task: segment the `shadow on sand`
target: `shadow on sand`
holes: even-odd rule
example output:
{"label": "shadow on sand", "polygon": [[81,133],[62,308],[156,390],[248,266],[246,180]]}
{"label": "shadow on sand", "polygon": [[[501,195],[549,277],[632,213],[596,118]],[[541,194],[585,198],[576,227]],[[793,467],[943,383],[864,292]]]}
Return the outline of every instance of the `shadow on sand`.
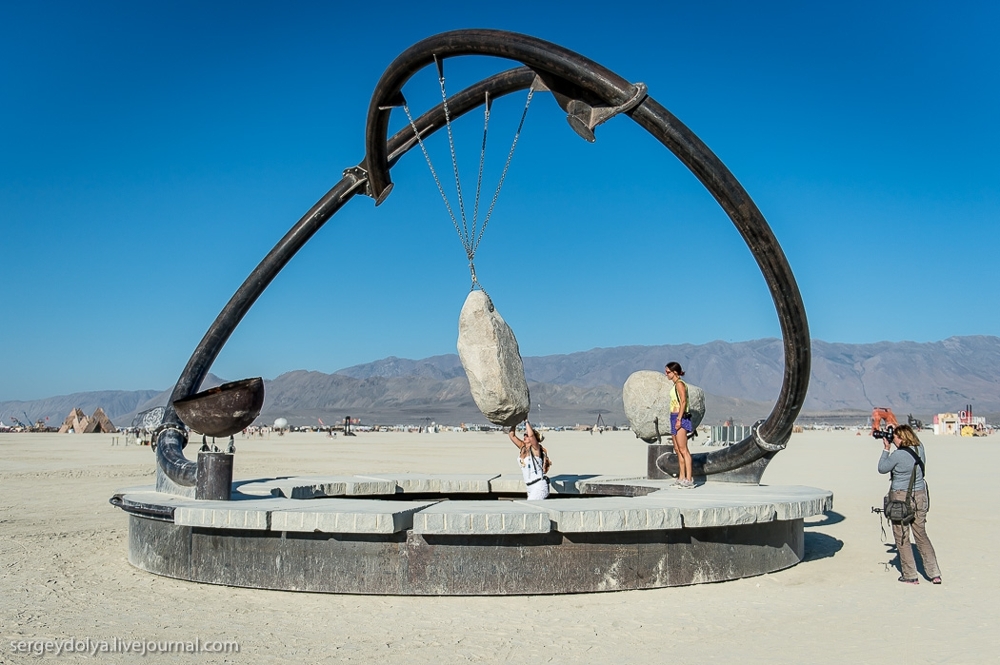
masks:
{"label": "shadow on sand", "polygon": [[838,552],[843,548],[843,541],[825,534],[813,532],[808,529],[827,526],[841,522],[846,518],[842,515],[833,511],[827,511],[823,516],[823,520],[805,523],[804,542],[804,555],[802,561],[807,562],[834,556]]}
{"label": "shadow on sand", "polygon": [[[887,570],[894,569],[902,575],[902,569],[898,551],[895,543],[885,543],[886,550],[887,554],[894,555],[893,558],[882,563]],[[918,574],[925,579],[930,579],[925,569],[923,560],[915,544],[908,543],[912,550]]]}
{"label": "shadow on sand", "polygon": [[845,517],[841,514],[834,511],[826,511],[819,521],[808,521],[804,522],[804,527],[809,528],[827,526],[839,523],[845,520]]}

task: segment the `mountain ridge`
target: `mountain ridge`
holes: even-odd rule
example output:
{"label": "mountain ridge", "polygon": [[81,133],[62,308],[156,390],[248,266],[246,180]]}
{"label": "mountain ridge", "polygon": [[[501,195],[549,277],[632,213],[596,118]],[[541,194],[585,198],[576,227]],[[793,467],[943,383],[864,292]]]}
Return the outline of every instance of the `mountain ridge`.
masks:
{"label": "mountain ridge", "polygon": [[[524,365],[532,396],[532,418],[556,425],[594,422],[599,414],[604,421],[625,423],[620,389],[628,375],[640,369],[661,370],[665,362],[676,359],[685,367],[687,378],[709,394],[707,424],[732,418],[746,423],[767,416],[780,390],[784,358],[781,339],[766,338],[741,342],[712,341],[704,344],[604,347],[565,354],[524,357]],[[936,342],[884,342],[853,344],[813,341],[810,386],[804,403],[803,418],[861,417],[875,406],[889,406],[899,414],[912,413],[925,418],[934,413],[959,410],[971,403],[978,414],[1000,413],[1000,338],[984,335],[952,337]],[[455,353],[414,360],[393,356],[327,373],[311,370],[293,370],[266,381],[262,422],[284,415],[294,424],[335,423],[349,415],[369,422],[396,423],[433,420],[444,423],[485,422],[472,401],[464,371]],[[100,405],[117,425],[127,427],[135,413],[167,402],[168,391],[95,391],[31,401],[0,402],[0,419],[49,417],[48,425],[58,425],[74,406],[90,413]],[[203,390],[225,381],[210,374]]]}

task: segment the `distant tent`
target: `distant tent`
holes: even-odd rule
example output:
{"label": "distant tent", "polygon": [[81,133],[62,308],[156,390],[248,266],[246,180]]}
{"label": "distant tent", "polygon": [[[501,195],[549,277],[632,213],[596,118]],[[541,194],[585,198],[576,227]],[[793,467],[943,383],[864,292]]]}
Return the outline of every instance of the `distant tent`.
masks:
{"label": "distant tent", "polygon": [[63,424],[57,432],[67,434],[71,428],[76,433],[82,433],[89,420],[80,408],[74,408],[65,419]]}
{"label": "distant tent", "polygon": [[83,429],[84,433],[113,433],[118,431],[100,406],[98,407],[90,419],[90,423]]}
{"label": "distant tent", "polygon": [[59,433],[68,433],[71,429],[76,433],[112,433],[118,431],[100,406],[99,406],[92,416],[88,418],[80,408],[74,408],[68,415],[59,429]]}

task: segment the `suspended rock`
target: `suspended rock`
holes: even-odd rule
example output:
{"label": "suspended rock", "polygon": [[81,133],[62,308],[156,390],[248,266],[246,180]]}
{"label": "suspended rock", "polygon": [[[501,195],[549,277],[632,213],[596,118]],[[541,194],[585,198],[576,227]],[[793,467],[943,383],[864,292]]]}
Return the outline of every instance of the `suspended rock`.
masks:
{"label": "suspended rock", "polygon": [[[665,443],[670,441],[670,392],[673,384],[663,373],[646,370],[631,373],[623,387],[624,410],[632,430],[637,437],[651,443],[657,441],[657,430]],[[705,396],[702,388],[686,383],[688,390],[688,410],[691,414],[692,426],[696,429],[703,420],[705,413]]]}
{"label": "suspended rock", "polygon": [[468,378],[473,398],[484,416],[495,424],[503,426],[515,425],[527,417],[530,406],[530,397],[516,338],[510,328],[496,310],[490,298],[480,289],[469,293],[461,312],[459,323],[458,353]]}

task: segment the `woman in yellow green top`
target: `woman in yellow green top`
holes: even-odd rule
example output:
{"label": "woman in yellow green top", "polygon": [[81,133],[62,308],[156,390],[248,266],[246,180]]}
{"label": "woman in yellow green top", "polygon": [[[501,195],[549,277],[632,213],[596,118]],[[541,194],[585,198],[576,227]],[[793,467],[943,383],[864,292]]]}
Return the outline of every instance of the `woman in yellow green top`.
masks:
{"label": "woman in yellow green top", "polygon": [[670,362],[664,367],[667,378],[673,382],[670,394],[670,428],[675,453],[678,457],[679,471],[676,486],[682,488],[694,488],[692,473],[692,458],[688,448],[688,434],[693,432],[690,413],[688,411],[688,399],[687,386],[680,378],[685,374],[678,362]]}

